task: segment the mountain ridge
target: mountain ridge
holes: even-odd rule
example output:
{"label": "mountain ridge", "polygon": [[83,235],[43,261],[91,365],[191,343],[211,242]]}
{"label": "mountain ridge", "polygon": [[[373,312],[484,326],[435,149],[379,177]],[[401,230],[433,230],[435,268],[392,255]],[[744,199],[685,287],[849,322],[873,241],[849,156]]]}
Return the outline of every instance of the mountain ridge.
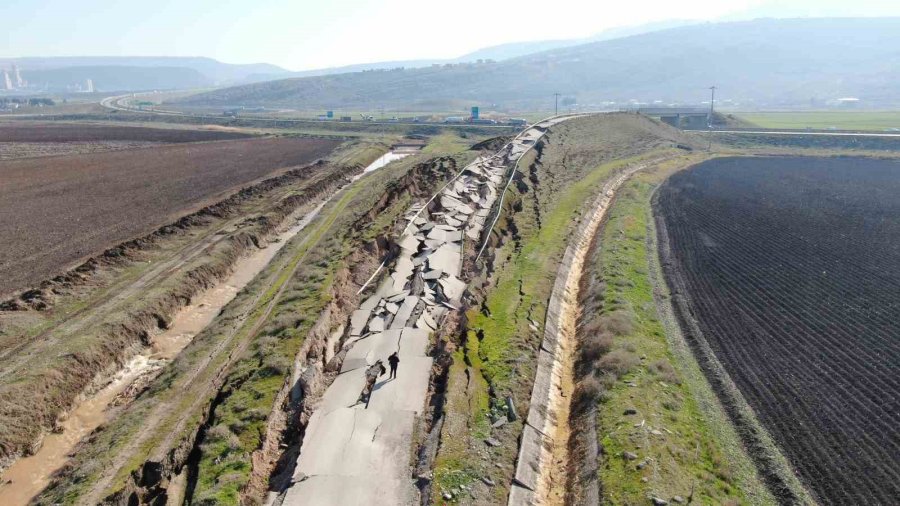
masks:
{"label": "mountain ridge", "polygon": [[850,95],[880,105],[900,104],[900,91],[893,85],[900,77],[900,67],[895,63],[900,47],[900,18],[796,18],[695,24],[540,52],[497,62],[445,65],[415,69],[372,71],[286,79],[217,90],[185,98],[179,102],[188,105],[265,105],[306,108],[404,106],[423,107],[487,104],[510,109],[551,105],[553,93],[563,93],[580,103],[594,106],[609,102],[624,104],[631,102],[697,103],[706,99],[708,87],[714,84],[722,88],[722,98],[752,105],[818,104]]}

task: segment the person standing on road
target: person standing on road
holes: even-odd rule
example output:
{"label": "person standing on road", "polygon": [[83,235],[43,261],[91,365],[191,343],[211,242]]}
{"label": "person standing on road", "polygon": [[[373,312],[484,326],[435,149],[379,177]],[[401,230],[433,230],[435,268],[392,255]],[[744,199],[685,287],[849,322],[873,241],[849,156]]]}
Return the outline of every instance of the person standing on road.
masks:
{"label": "person standing on road", "polygon": [[386,372],[383,362],[379,359],[372,365],[367,368],[365,374],[365,378],[366,382],[358,400],[357,404],[364,402],[367,410],[373,389],[378,377]]}
{"label": "person standing on road", "polygon": [[395,352],[389,356],[388,360],[390,367],[390,374],[389,378],[396,379],[397,368],[400,360],[399,359],[398,352]]}

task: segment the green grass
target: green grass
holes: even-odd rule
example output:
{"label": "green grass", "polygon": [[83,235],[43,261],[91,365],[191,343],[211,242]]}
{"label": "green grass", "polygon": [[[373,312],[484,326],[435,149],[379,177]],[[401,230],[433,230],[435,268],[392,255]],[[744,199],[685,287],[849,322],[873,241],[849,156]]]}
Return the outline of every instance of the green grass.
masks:
{"label": "green grass", "polygon": [[900,129],[900,111],[822,111],[818,112],[770,112],[748,113],[732,113],[737,117],[764,128],[806,129],[804,128],[821,129],[855,130],[884,131],[894,127]]}
{"label": "green grass", "polygon": [[469,312],[469,328],[484,335],[476,352],[482,364],[481,370],[487,380],[496,388],[506,390],[510,381],[516,381],[511,369],[513,348],[511,340],[528,332],[528,326],[531,319],[542,324],[545,318],[546,306],[555,277],[558,260],[567,245],[573,219],[579,215],[584,205],[600,186],[614,171],[634,162],[638,158],[628,158],[604,164],[596,168],[559,195],[554,207],[543,217],[541,226],[534,236],[523,242],[520,251],[505,268],[498,283],[486,300],[490,316],[475,310]]}
{"label": "green grass", "polygon": [[[576,179],[566,187],[554,189],[559,193],[547,195],[541,205],[545,208],[539,220],[530,213],[531,205],[524,200],[535,198],[534,192],[524,193],[521,202],[514,202],[517,197],[509,190],[507,207],[522,204],[523,210],[513,214],[521,240],[507,242],[495,254],[494,282],[484,302],[489,315],[474,307],[467,312],[468,334],[464,348],[456,353],[450,373],[447,416],[441,448],[435,464],[435,492],[450,491],[471,483],[481,476],[494,475],[498,470],[483,466],[480,454],[483,439],[491,435],[490,421],[491,409],[498,415],[506,414],[502,406],[506,394],[512,394],[518,406],[527,406],[534,371],[533,348],[540,334],[530,328],[532,320],[542,328],[559,261],[564,251],[575,219],[581,214],[584,203],[590,199],[613,172],[650,154],[612,161],[588,168],[581,175],[554,164],[554,171],[561,170],[561,174],[542,176],[552,180],[562,176]],[[515,446],[505,444],[491,452],[501,452],[504,456],[494,455],[494,462],[515,461]],[[506,488],[499,478],[490,498],[500,501],[505,500]],[[521,160],[520,170],[524,172],[533,159],[533,151]],[[521,431],[521,418],[512,425],[516,433]],[[497,226],[506,226],[501,218]],[[524,409],[520,408],[519,417],[524,416]]]}
{"label": "green grass", "polygon": [[[581,296],[601,295],[598,312],[582,315],[585,324],[601,320],[612,312],[628,314],[631,320],[629,328],[613,339],[613,350],[633,356],[637,364],[617,380],[608,379],[597,406],[598,439],[603,453],[598,475],[604,504],[642,504],[649,494],[668,500],[677,494],[686,499],[692,494],[695,504],[740,504],[749,502],[744,489],[753,491],[755,504],[767,502],[750,464],[742,457],[736,437],[720,437],[728,428],[712,424],[728,424],[723,420],[708,417],[707,408],[701,408],[694,394],[705,380],[692,371],[685,372],[684,358],[673,354],[664,326],[658,315],[651,282],[647,235],[651,230],[650,194],[667,172],[658,170],[637,175],[620,190],[588,269],[595,282],[590,285],[595,292]],[[636,453],[638,458],[632,461],[621,458],[625,451]],[[626,408],[636,409],[637,415],[623,416]],[[637,464],[645,461],[646,465],[638,471]]]}

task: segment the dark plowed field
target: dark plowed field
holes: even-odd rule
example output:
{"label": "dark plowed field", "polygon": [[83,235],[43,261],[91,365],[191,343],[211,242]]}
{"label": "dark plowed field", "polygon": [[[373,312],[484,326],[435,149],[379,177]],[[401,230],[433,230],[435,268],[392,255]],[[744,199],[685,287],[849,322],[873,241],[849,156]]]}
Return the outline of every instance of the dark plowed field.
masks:
{"label": "dark plowed field", "polygon": [[657,209],[664,222],[671,256],[666,273],[673,287],[684,290],[687,308],[697,320],[700,330],[764,425],[775,439],[812,493],[825,505],[897,504],[900,499],[900,240],[900,162],[856,158],[727,158],[713,160],[673,176],[659,191]]}
{"label": "dark plowed field", "polygon": [[171,129],[85,124],[17,122],[0,122],[0,142],[35,142],[39,143],[62,142],[125,141],[176,143],[221,140],[230,140],[248,138],[250,134],[218,130]]}
{"label": "dark plowed field", "polygon": [[339,142],[320,139],[279,138],[226,141],[197,144],[182,144],[94,154],[15,160],[0,163],[0,294],[32,286],[115,244],[147,233],[181,216],[219,199],[241,186],[285,168],[309,163],[328,154]]}

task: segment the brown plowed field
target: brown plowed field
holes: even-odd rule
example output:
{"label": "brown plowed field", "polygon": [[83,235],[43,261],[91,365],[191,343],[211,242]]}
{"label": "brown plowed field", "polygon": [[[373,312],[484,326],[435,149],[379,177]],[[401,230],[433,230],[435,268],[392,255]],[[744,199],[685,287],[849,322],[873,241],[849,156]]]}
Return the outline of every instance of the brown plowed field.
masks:
{"label": "brown plowed field", "polygon": [[0,142],[32,142],[41,143],[66,142],[125,141],[176,143],[221,140],[231,140],[252,137],[249,134],[217,130],[174,129],[92,124],[58,123],[40,123],[19,121],[17,122],[0,122]]}
{"label": "brown plowed field", "polygon": [[145,234],[164,224],[223,197],[243,185],[288,167],[306,164],[328,154],[339,142],[325,139],[267,138],[165,146],[103,153],[4,161],[0,165],[0,295],[32,286],[115,244]]}
{"label": "brown plowed field", "polygon": [[658,207],[671,253],[665,271],[682,309],[682,318],[696,319],[700,333],[689,338],[706,340],[758,417],[819,502],[827,505],[897,504],[900,493],[900,183],[900,161],[853,158],[723,158],[706,162],[672,177],[659,191]]}

